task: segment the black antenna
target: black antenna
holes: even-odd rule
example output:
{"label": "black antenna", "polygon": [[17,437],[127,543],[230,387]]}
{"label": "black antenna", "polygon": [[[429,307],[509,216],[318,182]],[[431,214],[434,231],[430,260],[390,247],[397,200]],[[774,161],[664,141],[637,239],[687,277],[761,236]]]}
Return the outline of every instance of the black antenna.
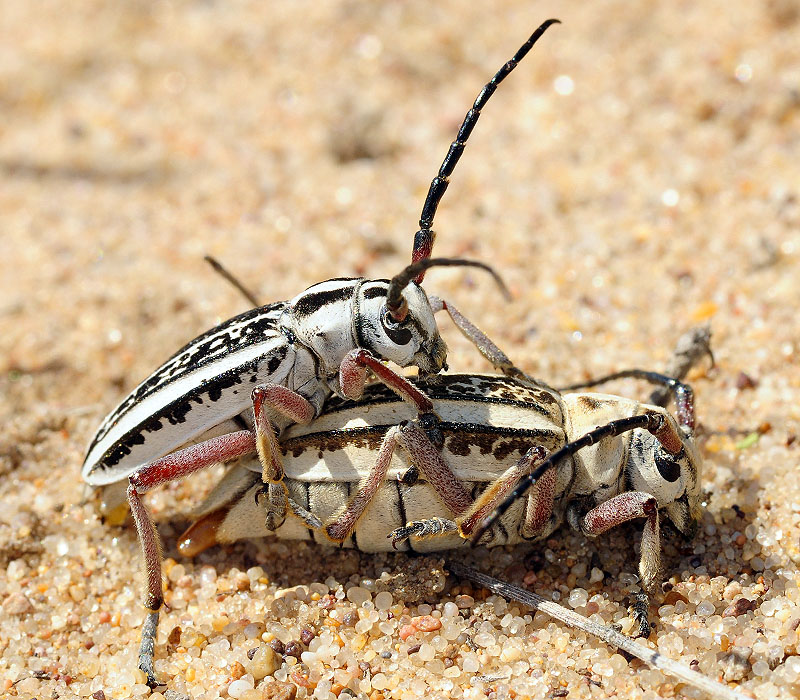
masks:
{"label": "black antenna", "polygon": [[[543,34],[553,24],[561,22],[557,19],[548,19],[540,25],[514,55],[492,78],[483,88],[475,100],[472,108],[467,112],[455,139],[451,144],[437,175],[431,182],[423,207],[419,223],[420,229],[415,235],[412,253],[412,263],[430,258],[435,237],[432,227],[437,208],[449,184],[449,179],[463,152],[467,141],[478,121],[481,111],[502,81],[509,75]],[[419,284],[424,276],[423,270],[416,280]]]}

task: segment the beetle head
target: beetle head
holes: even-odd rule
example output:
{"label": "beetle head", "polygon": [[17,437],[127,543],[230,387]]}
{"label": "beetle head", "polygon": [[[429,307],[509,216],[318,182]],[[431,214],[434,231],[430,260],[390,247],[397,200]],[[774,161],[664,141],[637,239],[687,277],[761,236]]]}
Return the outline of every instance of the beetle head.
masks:
{"label": "beetle head", "polygon": [[446,345],[439,335],[433,315],[441,306],[434,310],[421,286],[412,281],[430,267],[445,266],[462,266],[477,267],[490,273],[506,296],[510,297],[507,288],[494,270],[483,263],[468,260],[445,258],[427,258],[414,262],[389,281],[380,304],[375,304],[380,294],[366,283],[362,289],[359,301],[360,316],[357,320],[356,334],[359,345],[372,351],[384,359],[392,361],[401,366],[413,365],[428,373],[437,373],[446,367]]}
{"label": "beetle head", "polygon": [[446,367],[447,346],[440,336],[434,317],[434,311],[423,289],[415,283],[408,284],[400,293],[404,310],[402,320],[396,320],[387,306],[386,294],[388,290],[385,281],[366,282],[360,293],[358,318],[355,319],[359,345],[369,350],[382,359],[391,361],[400,366],[417,366],[424,372],[437,373]]}
{"label": "beetle head", "polygon": [[702,459],[689,429],[678,425],[671,415],[663,409],[650,408],[658,411],[666,421],[670,422],[681,437],[681,451],[673,455],[665,449],[654,436],[639,430],[632,443],[628,466],[628,474],[633,489],[650,493],[657,499],[659,508],[664,508],[669,518],[678,530],[686,537],[694,536],[700,515],[701,486],[700,481]]}

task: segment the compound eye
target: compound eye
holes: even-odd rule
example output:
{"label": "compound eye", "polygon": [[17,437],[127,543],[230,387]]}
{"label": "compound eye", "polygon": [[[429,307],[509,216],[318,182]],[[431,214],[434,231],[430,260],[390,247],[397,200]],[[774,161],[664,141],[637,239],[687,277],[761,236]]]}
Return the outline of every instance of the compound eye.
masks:
{"label": "compound eye", "polygon": [[654,456],[654,460],[659,473],[664,480],[671,483],[677,481],[680,476],[681,470],[679,461],[683,456],[683,452],[677,455],[665,454],[659,447]]}
{"label": "compound eye", "polygon": [[409,329],[404,327],[407,322],[396,323],[391,317],[387,310],[382,316],[382,326],[390,340],[397,345],[402,346],[406,345],[412,340],[413,334]]}

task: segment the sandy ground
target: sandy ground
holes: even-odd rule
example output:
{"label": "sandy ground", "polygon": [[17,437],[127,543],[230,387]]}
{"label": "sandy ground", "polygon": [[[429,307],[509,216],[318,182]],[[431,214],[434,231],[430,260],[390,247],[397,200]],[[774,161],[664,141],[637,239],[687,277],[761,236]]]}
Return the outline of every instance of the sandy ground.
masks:
{"label": "sandy ground", "polygon": [[[148,695],[133,667],[140,616],[138,546],[132,526],[107,527],[85,499],[79,473],[84,451],[100,420],[135,384],[190,338],[247,306],[201,259],[206,252],[221,258],[265,300],[287,299],[317,280],[346,275],[390,276],[406,264],[425,190],[476,91],[545,17],[561,18],[487,106],[437,216],[437,254],[490,260],[510,283],[515,299],[506,306],[482,275],[438,270],[425,280],[428,291],[452,298],[528,371],[556,385],[626,367],[661,368],[683,329],[711,321],[716,368],[695,370],[707,494],[702,530],[690,545],[666,538],[667,599],[655,601],[652,645],[759,698],[800,697],[797,647],[800,496],[796,467],[800,450],[800,328],[796,315],[800,283],[800,6],[791,0],[728,3],[316,2],[274,3],[82,2],[2,3],[0,27],[0,281],[0,601],[0,693],[23,698]],[[365,646],[356,660],[369,666],[336,687],[317,674],[298,695],[354,692],[373,697],[668,697],[691,690],[539,617],[523,620],[513,679],[500,675],[504,604],[472,590],[476,605],[463,614],[463,625],[495,636],[494,645],[452,652],[463,673],[447,673],[439,647],[432,661],[417,661],[395,632],[388,642],[401,667]],[[277,589],[302,585],[298,605],[318,591],[338,591],[408,566],[407,557],[358,555],[261,541],[212,550],[176,569],[173,608],[163,623],[156,658],[172,689],[198,698],[241,694],[249,679],[234,662],[221,661],[213,674],[194,667],[190,649],[165,648],[170,629],[196,627],[238,659],[257,642],[236,623],[278,621]],[[563,531],[544,544],[467,555],[477,567],[565,600],[574,585],[587,591],[605,621],[626,620],[626,572],[634,571],[639,524],[594,541]],[[190,510],[218,473],[164,489],[150,499],[171,557]],[[453,370],[486,371],[488,366],[443,319]],[[433,613],[470,588],[448,585],[397,615]],[[197,623],[197,589],[216,590],[212,620]],[[752,602],[736,617],[722,613],[740,597]],[[621,382],[614,391],[644,397],[643,387]],[[603,582],[589,580],[593,566],[605,574]]]}

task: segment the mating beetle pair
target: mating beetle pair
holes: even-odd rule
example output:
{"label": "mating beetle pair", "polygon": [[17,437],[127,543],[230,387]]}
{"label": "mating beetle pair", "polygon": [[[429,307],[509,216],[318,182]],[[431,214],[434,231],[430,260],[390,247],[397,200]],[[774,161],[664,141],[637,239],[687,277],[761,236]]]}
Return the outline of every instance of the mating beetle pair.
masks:
{"label": "mating beetle pair", "polygon": [[[678,422],[662,408],[611,395],[573,392],[563,394],[533,380],[493,375],[447,375],[413,383],[431,399],[435,412],[414,416],[414,407],[380,385],[370,386],[359,401],[330,399],[324,414],[309,424],[290,426],[281,437],[281,449],[287,459],[287,488],[292,499],[313,517],[304,521],[289,519],[273,533],[280,537],[347,544],[363,551],[384,551],[400,547],[423,551],[448,549],[470,541],[491,546],[547,538],[563,521],[591,536],[634,518],[647,517],[640,568],[643,587],[652,590],[660,573],[659,511],[662,507],[678,530],[690,536],[698,518],[700,459],[693,441],[693,399],[688,386],[661,374],[635,371],[621,373],[669,385],[679,400]],[[214,544],[270,534],[258,496],[262,488],[259,460],[245,457],[234,464],[198,511],[202,518],[183,535],[179,547],[191,556]]]}
{"label": "mating beetle pair", "polygon": [[[664,507],[677,527],[687,533],[696,515],[699,463],[691,439],[691,396],[684,395],[679,424],[662,410],[619,399],[577,394],[576,402],[526,378],[493,343],[446,301],[428,297],[419,285],[427,268],[439,265],[483,265],[469,261],[431,258],[434,214],[481,110],[500,83],[555,20],[546,21],[480,92],[429,189],[414,242],[411,264],[391,280],[336,279],[316,284],[290,301],[257,308],[228,321],[189,343],[139,386],[105,419],[89,449],[82,474],[91,485],[102,486],[128,478],[128,498],[143,547],[148,582],[145,604],[149,611],[143,630],[139,664],[154,685],[153,654],[158,611],[163,601],[158,536],[140,496],[148,489],[210,465],[241,459],[214,493],[208,506],[213,534],[189,533],[184,549],[263,533],[322,533],[333,542],[344,542],[370,516],[382,519],[394,545],[407,541],[440,548],[452,545],[453,538],[433,536],[456,532],[495,544],[546,536],[564,519],[592,535],[635,517],[647,517],[641,570],[646,587],[658,576],[658,509]],[[462,377],[442,383],[414,384],[382,365],[384,359],[434,375],[446,366],[446,348],[433,318],[442,309],[505,377]],[[327,456],[346,455],[352,441],[367,447],[349,472],[339,472],[325,458],[304,477],[294,470],[311,440],[332,440],[331,430],[339,430],[340,441]],[[467,434],[477,426],[505,436],[497,443],[514,445],[476,453]],[[392,453],[399,444],[411,457],[402,470],[402,484],[391,475]],[[400,398],[370,388],[362,398],[369,370]],[[504,511],[538,478],[525,507]],[[376,541],[361,536],[356,543],[364,549],[379,548]],[[520,414],[510,426],[501,415],[511,407]],[[627,438],[589,447],[595,440],[622,434]],[[260,516],[254,531],[252,518],[237,517],[240,508]],[[351,424],[357,415],[371,438]],[[454,465],[457,455],[473,466]],[[314,476],[322,469],[330,478]]]}

